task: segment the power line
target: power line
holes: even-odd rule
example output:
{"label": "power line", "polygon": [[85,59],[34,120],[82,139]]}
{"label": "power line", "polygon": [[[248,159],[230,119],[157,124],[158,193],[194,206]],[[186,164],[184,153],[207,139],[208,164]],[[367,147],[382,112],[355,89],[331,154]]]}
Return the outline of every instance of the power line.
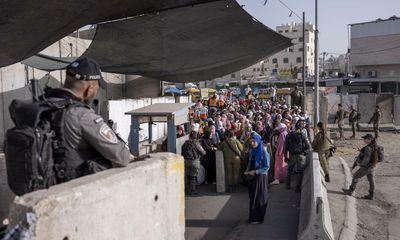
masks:
{"label": "power line", "polygon": [[[302,21],[302,17],[301,17],[286,4],[281,0],[278,0],[281,4],[291,12],[289,16],[290,18],[292,14],[293,14]],[[265,6],[268,0],[266,0],[264,3]]]}

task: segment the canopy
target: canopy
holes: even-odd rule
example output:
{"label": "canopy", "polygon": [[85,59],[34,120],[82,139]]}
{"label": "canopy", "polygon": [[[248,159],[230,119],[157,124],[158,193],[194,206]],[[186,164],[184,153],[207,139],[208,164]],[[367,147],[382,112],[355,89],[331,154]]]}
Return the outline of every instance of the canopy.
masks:
{"label": "canopy", "polygon": [[181,94],[181,90],[180,90],[177,88],[170,88],[168,89],[167,89],[163,92],[168,93],[174,93]]}
{"label": "canopy", "polygon": [[116,0],[112,1],[108,0],[50,0],[46,1],[40,0],[0,0],[0,32],[1,36],[0,41],[0,67],[6,66],[23,60],[37,53],[63,37],[86,25],[112,20],[120,19],[133,16],[175,8],[214,1],[217,0]]}
{"label": "canopy", "polygon": [[234,0],[226,0],[173,9],[155,14],[147,14],[124,20],[105,23],[98,25],[96,34],[91,45],[85,55],[98,61],[103,71],[116,73],[140,75],[171,82],[192,82],[213,79],[247,67],[281,50],[291,46],[291,40],[266,27],[252,17]]}

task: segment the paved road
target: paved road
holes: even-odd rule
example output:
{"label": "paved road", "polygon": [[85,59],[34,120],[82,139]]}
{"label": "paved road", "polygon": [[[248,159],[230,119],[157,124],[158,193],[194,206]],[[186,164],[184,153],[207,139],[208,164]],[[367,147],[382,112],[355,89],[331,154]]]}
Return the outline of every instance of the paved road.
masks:
{"label": "paved road", "polygon": [[247,224],[248,210],[248,198],[247,189],[243,187],[235,194],[227,194],[219,195],[214,193],[215,185],[200,186],[200,195],[196,197],[186,197],[186,229],[185,236],[186,240],[217,240],[221,239],[232,240],[256,240],[260,239],[267,240],[286,240],[297,239],[297,233],[300,198],[300,194],[296,193],[292,190],[286,190],[283,184],[277,186],[272,186],[269,191],[269,200],[266,217],[264,223],[259,225],[251,225]]}
{"label": "paved road", "polygon": [[229,234],[231,230],[239,224],[241,220],[247,216],[248,202],[247,189],[243,187],[239,189],[237,193],[231,194],[219,194],[215,193],[215,185],[203,185],[199,186],[199,196],[186,197],[186,205],[185,209],[186,217],[186,225],[185,240],[196,240],[205,239],[214,240],[223,239]]}
{"label": "paved road", "polygon": [[[371,201],[360,199],[360,197],[368,193],[368,183],[364,177],[358,185],[355,196],[357,200],[357,208],[358,226],[356,239],[360,240],[381,239],[396,240],[400,239],[400,161],[398,160],[400,155],[400,134],[396,134],[392,132],[382,132],[379,140],[379,144],[385,147],[385,162],[379,163],[375,172],[376,188],[375,199]],[[357,149],[363,146],[360,136],[366,133],[357,133],[358,138],[354,140],[338,141],[338,154],[344,158],[351,167],[357,153]]]}

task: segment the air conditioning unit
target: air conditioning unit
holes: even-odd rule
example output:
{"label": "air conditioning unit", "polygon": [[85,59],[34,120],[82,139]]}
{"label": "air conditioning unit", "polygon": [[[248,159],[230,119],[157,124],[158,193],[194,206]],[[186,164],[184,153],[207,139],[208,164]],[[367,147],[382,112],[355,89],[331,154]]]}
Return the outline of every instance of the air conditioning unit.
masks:
{"label": "air conditioning unit", "polygon": [[372,78],[376,78],[377,76],[377,71],[369,71],[368,74],[369,77]]}

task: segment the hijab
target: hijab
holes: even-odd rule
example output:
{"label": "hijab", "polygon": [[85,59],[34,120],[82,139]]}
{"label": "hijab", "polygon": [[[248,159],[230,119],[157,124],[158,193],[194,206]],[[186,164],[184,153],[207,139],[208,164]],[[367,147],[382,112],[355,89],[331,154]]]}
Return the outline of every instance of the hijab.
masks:
{"label": "hijab", "polygon": [[264,147],[262,141],[262,139],[260,135],[254,132],[253,132],[251,136],[251,138],[255,140],[257,144],[258,144],[256,148],[252,148],[251,153],[252,157],[254,157],[255,161],[255,167],[258,167],[261,163],[261,162],[265,157],[264,151]]}

